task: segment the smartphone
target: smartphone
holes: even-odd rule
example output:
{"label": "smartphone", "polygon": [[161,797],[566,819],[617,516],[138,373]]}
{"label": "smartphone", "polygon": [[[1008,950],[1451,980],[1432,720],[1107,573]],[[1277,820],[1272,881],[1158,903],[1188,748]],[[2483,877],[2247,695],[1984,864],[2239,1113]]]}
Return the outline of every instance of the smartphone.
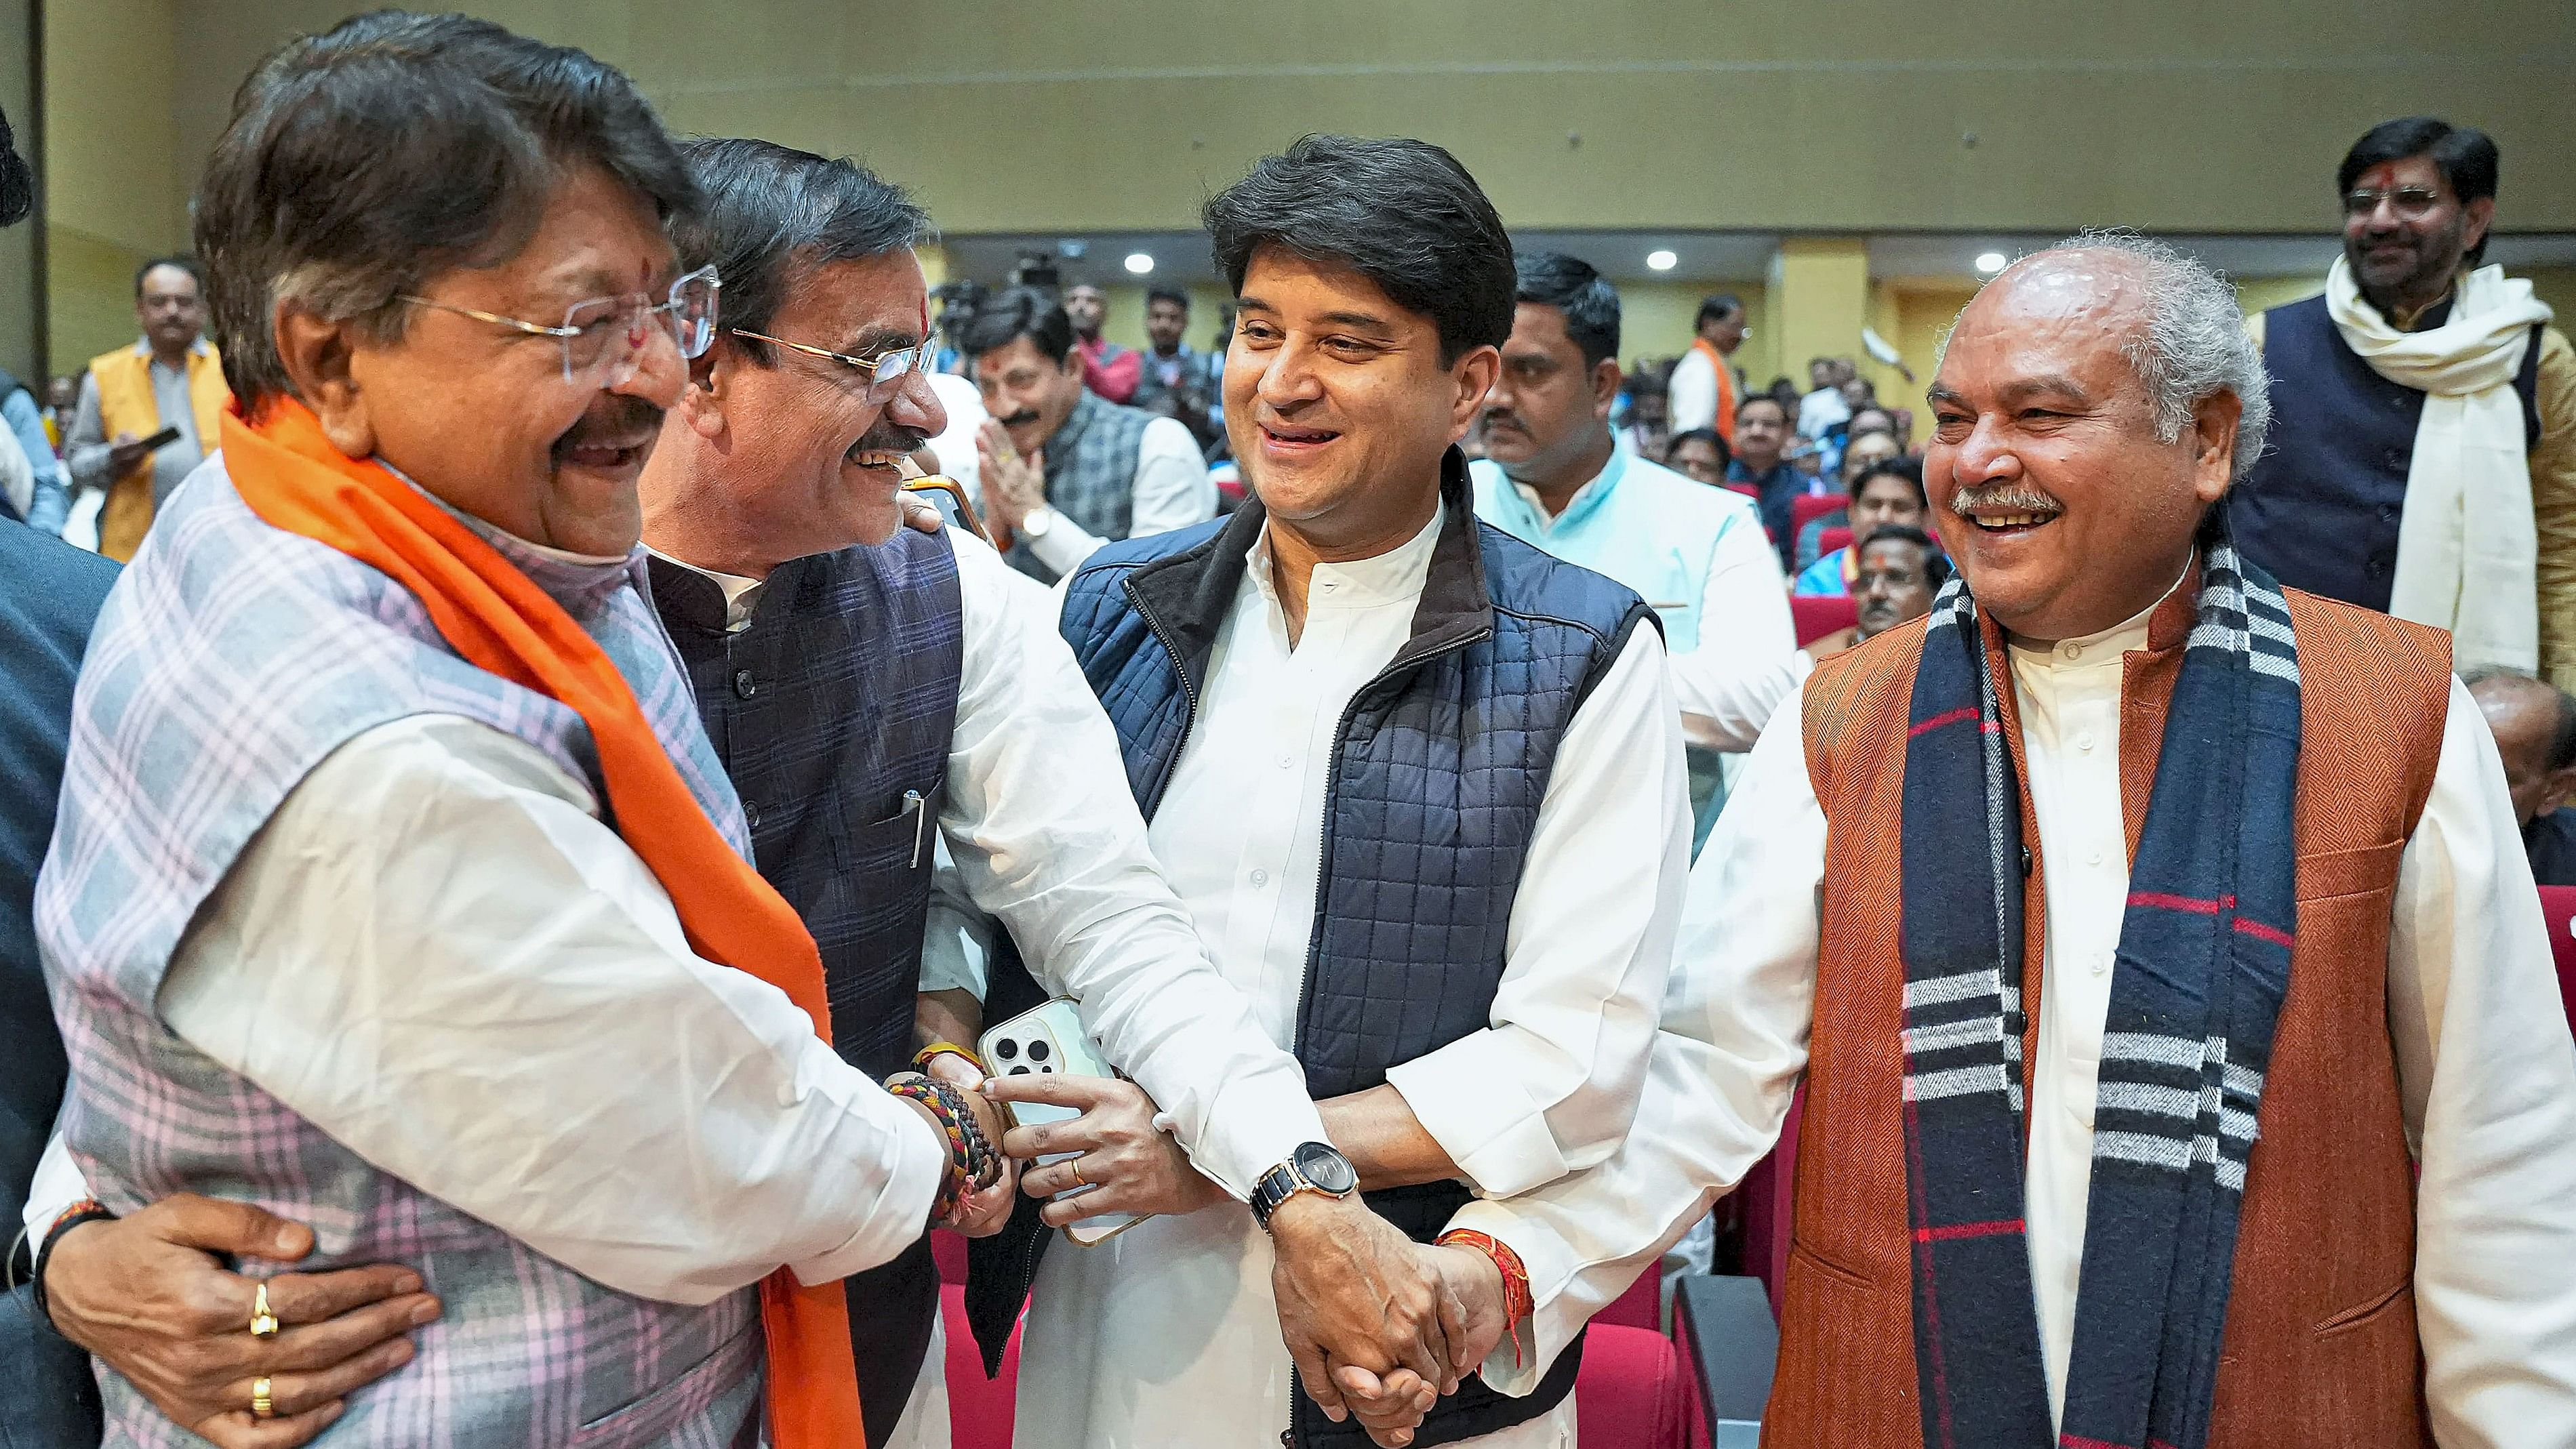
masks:
{"label": "smartphone", "polygon": [[174,425],[163,428],[159,431],[139,440],[139,445],[148,452],[156,451],[178,440],[182,435],[181,429]]}
{"label": "smartphone", "polygon": [[[979,1043],[988,1072],[995,1076],[1064,1075],[1115,1079],[1119,1074],[1103,1059],[1082,1024],[1076,1000],[1061,996],[986,1030]],[[1094,1246],[1144,1219],[1133,1214],[1107,1214],[1066,1224],[1062,1233],[1079,1246]],[[1016,1125],[1029,1126],[1072,1119],[1081,1114],[1071,1108],[1035,1103],[1006,1102],[999,1104]],[[1042,1164],[1062,1161],[1077,1154],[1059,1153],[1038,1158]],[[1056,1195],[1059,1202],[1091,1190],[1084,1186]]]}

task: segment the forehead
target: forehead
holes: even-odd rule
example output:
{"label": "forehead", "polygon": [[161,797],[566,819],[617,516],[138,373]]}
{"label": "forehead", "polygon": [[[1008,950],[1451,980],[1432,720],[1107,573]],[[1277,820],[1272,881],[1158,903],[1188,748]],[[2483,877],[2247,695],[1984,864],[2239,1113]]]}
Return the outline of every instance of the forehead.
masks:
{"label": "forehead", "polygon": [[921,339],[928,292],[919,263],[911,251],[901,250],[873,256],[792,268],[777,322],[794,339],[846,350],[845,344],[902,345]]}
{"label": "forehead", "polygon": [[1766,395],[1749,400],[1739,408],[1739,422],[1780,422],[1785,420],[1786,414],[1779,401]]}
{"label": "forehead", "polygon": [[196,278],[184,269],[170,266],[156,266],[145,274],[141,290],[146,297],[165,296],[196,296],[199,290]]}
{"label": "forehead", "polygon": [[1940,365],[1936,385],[1972,398],[2052,374],[2088,384],[2111,384],[2131,372],[2122,348],[2142,321],[2147,300],[2133,267],[2115,254],[2092,250],[2047,253],[2019,265],[1982,291],[1959,317]]}
{"label": "forehead", "polygon": [[1384,334],[1435,333],[1435,325],[1428,315],[1413,313],[1396,304],[1376,282],[1347,263],[1301,256],[1276,245],[1262,245],[1249,260],[1237,306],[1246,312],[1263,310],[1293,324],[1302,320],[1324,326],[1365,322]]}
{"label": "forehead", "polygon": [[1910,503],[1914,500],[1914,489],[1905,479],[1891,474],[1874,474],[1862,482],[1858,491],[1861,497],[1886,496]]}
{"label": "forehead", "polygon": [[1189,305],[1186,299],[1178,299],[1167,297],[1155,297],[1148,300],[1148,310],[1157,309],[1171,311],[1186,311]]}
{"label": "forehead", "polygon": [[1098,301],[1105,295],[1097,288],[1086,284],[1073,287],[1065,294],[1067,301],[1081,300],[1086,301]]}
{"label": "forehead", "polygon": [[1888,539],[1869,543],[1861,550],[1860,563],[1863,568],[1874,567],[1884,570],[1914,570],[1920,568],[1924,560],[1925,551],[1922,546],[1906,539]]}
{"label": "forehead", "polygon": [[2428,153],[2376,164],[2365,170],[2355,181],[2355,188],[2378,189],[2397,189],[2407,187],[2428,187],[2448,198],[2450,188],[2438,165]]}
{"label": "forehead", "polygon": [[[1054,364],[1027,335],[1022,334],[1000,347],[979,355],[974,360],[979,377],[995,377],[1033,367],[1052,368]],[[1068,362],[1078,354],[1068,353]]]}
{"label": "forehead", "polygon": [[1565,328],[1565,315],[1560,308],[1548,304],[1524,301],[1516,304],[1514,325],[1506,344],[1506,350],[1554,350],[1572,347]]}

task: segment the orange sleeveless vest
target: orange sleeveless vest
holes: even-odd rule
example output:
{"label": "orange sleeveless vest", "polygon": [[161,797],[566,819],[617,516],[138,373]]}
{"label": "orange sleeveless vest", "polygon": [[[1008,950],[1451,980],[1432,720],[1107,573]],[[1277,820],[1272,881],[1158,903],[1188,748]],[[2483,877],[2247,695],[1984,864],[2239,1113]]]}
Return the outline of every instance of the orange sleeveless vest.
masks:
{"label": "orange sleeveless vest", "polygon": [[[122,431],[144,438],[164,427],[151,381],[149,352],[127,347],[92,359],[90,369],[98,391],[103,436],[112,439]],[[99,520],[100,553],[122,562],[130,560],[148,529],[155,510],[152,461],[147,458],[110,482]],[[207,454],[217,451],[222,413],[230,397],[216,349],[209,343],[191,351],[187,366],[193,420],[200,445]]]}
{"label": "orange sleeveless vest", "polygon": [[[2249,1171],[2209,1442],[2213,1449],[2431,1448],[2413,1300],[2413,1177],[2386,1014],[2386,958],[2399,860],[2430,791],[2449,703],[2450,639],[2439,631],[2287,590],[2299,652],[2304,726],[2295,802],[2297,938]],[[1763,1433],[1766,1449],[1920,1449],[1901,1093],[1900,837],[1905,729],[1924,628],[1918,621],[1820,664],[1805,686],[1803,724],[1808,766],[1828,823],[1813,1038],[1797,1167],[1778,1368]],[[2197,588],[2180,590],[2151,618],[2149,644],[2124,659],[2119,766],[2127,842],[2134,860]],[[2044,858],[2033,832],[2025,919],[2044,923]],[[2028,778],[2013,690],[2001,689],[2001,710],[2017,773]],[[2041,982],[2044,930],[2027,932],[2025,981]],[[1998,681],[2011,678],[1998,630],[1987,624],[1987,646]],[[2030,992],[2023,1061],[2035,1060],[2040,1003]]]}

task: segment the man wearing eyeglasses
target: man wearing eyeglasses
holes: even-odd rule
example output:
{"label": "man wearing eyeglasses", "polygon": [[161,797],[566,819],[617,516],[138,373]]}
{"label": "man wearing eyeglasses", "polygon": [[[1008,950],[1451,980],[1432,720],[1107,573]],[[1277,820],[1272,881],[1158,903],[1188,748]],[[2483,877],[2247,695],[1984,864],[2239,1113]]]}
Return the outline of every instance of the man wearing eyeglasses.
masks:
{"label": "man wearing eyeglasses", "polygon": [[2458,667],[2504,666],[2544,674],[2561,688],[2576,689],[2576,353],[2528,282],[2481,263],[2496,204],[2500,153],[2485,133],[2420,115],[2380,123],[2351,146],[2336,176],[2344,214],[2343,248],[2319,297],[2267,311],[2248,324],[2274,380],[2273,446],[2229,495],[2239,546],[2289,585],[2452,631]]}
{"label": "man wearing eyeglasses", "polygon": [[[890,1260],[994,1178],[1000,1121],[971,1090],[906,1081],[903,1101],[833,1049],[831,983],[813,936],[750,860],[755,840],[648,597],[638,477],[713,336],[716,274],[677,257],[665,225],[699,196],[686,163],[627,79],[589,57],[461,17],[378,12],[286,46],[247,81],[198,197],[196,226],[238,413],[223,420],[221,453],[178,493],[109,597],[83,663],[58,826],[35,901],[40,950],[74,1067],[53,1166],[94,1198],[46,1216],[36,1264],[38,1303],[94,1354],[116,1443],[287,1446],[334,1427],[349,1440],[425,1446],[743,1444],[835,1449],[863,1438],[843,1277]],[[209,1269],[195,1248],[229,1249],[237,1273]]]}

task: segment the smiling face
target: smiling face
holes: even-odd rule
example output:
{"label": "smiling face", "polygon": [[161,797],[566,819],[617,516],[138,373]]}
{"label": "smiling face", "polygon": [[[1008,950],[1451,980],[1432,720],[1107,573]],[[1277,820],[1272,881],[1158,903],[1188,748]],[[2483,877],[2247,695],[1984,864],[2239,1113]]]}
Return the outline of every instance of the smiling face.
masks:
{"label": "smiling face", "polygon": [[[768,363],[755,362],[739,339],[726,338],[703,360],[642,481],[647,541],[675,557],[721,571],[758,578],[787,560],[890,539],[901,521],[899,462],[946,426],[946,415],[923,373],[908,374],[893,397],[871,403],[867,379],[847,364],[770,345]],[[874,357],[922,342],[927,288],[914,255],[899,251],[808,268],[793,275],[784,304],[761,330],[777,337],[857,357]]]}
{"label": "smiling face", "polygon": [[1580,347],[1566,334],[1564,312],[1556,306],[1523,301],[1517,305],[1513,330],[1503,347],[1500,374],[1485,399],[1481,420],[1485,453],[1511,477],[1540,487],[1553,482],[1588,458],[1605,455],[1610,445],[1607,420],[1617,395],[1620,371],[1611,359],[1587,367]]}
{"label": "smiling face", "polygon": [[1855,537],[1866,538],[1878,528],[1893,525],[1921,528],[1926,524],[1923,506],[1914,489],[1903,477],[1879,473],[1866,479],[1846,511]]}
{"label": "smiling face", "polygon": [[1937,426],[1923,463],[1926,486],[1937,530],[1982,607],[2015,635],[2048,641],[2100,632],[2147,608],[2173,584],[2188,557],[2199,519],[2228,487],[2239,404],[2232,393],[2204,399],[2174,441],[2158,439],[2150,394],[2122,350],[2149,321],[2149,304],[2137,262],[2114,251],[2070,249],[2039,253],[1990,283],[1959,317],[1929,395]]}
{"label": "smiling face", "polygon": [[1224,413],[1233,453],[1276,527],[1290,527],[1324,550],[1402,536],[1405,519],[1417,528],[1432,510],[1444,451],[1464,434],[1498,373],[1497,349],[1480,346],[1445,364],[1433,319],[1397,307],[1376,284],[1354,269],[1265,246],[1248,263],[1239,296],[1237,325],[1224,373]]}
{"label": "smiling face", "polygon": [[1023,454],[1036,455],[1067,419],[1082,394],[1082,359],[1078,351],[1069,351],[1060,363],[1047,357],[1030,336],[1022,334],[974,359],[976,376],[984,407],[1007,431],[1014,447]]}
{"label": "smiling face", "polygon": [[2374,204],[2356,208],[2347,197],[2344,231],[2344,254],[2359,287],[2381,308],[2417,306],[2437,299],[2446,291],[2467,250],[2484,238],[2494,209],[2492,197],[2463,205],[2430,155],[2418,155],[2370,167],[2357,178],[2351,191],[2375,195]]}
{"label": "smiling face", "polygon": [[[378,456],[435,495],[519,538],[588,555],[622,554],[635,546],[641,526],[636,484],[667,408],[676,402],[687,375],[676,342],[659,324],[643,327],[631,376],[612,384],[613,371],[566,379],[560,342],[438,308],[414,307],[400,336],[388,342],[298,309],[280,310],[277,348],[300,397],[313,407],[333,444],[351,457]],[[427,280],[419,294],[432,301],[554,326],[576,302],[638,292],[663,299],[676,275],[673,250],[649,201],[596,168],[582,167],[558,186],[532,236],[514,257],[491,267],[453,270]]]}

